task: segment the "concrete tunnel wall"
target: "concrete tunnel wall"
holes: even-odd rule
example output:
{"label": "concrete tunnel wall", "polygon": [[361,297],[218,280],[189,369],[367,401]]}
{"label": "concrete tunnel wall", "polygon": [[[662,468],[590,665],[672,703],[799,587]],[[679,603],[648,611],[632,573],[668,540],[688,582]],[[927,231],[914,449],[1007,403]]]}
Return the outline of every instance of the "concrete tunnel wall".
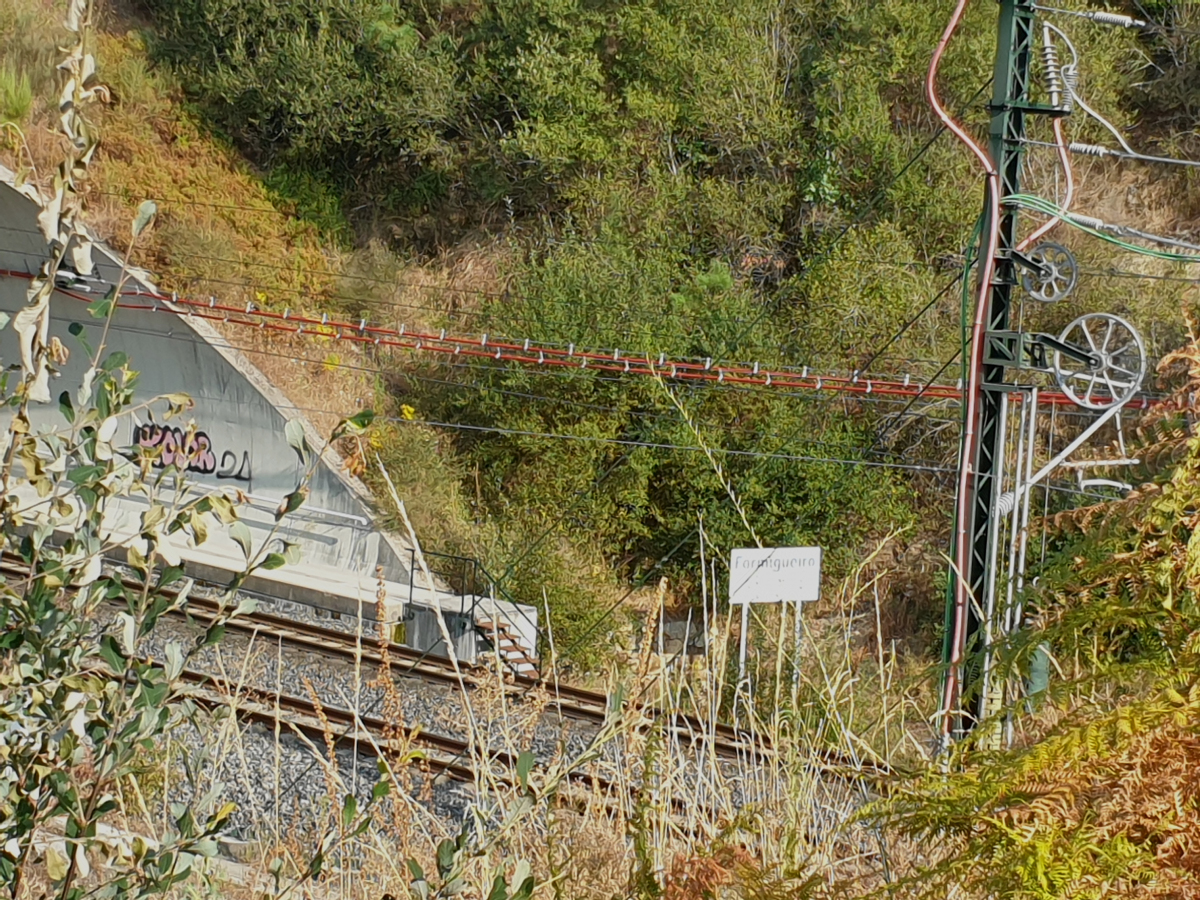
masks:
{"label": "concrete tunnel wall", "polygon": [[[242,514],[253,533],[266,534],[280,499],[296,487],[302,466],[283,434],[288,419],[301,417],[263,375],[204,320],[190,318],[158,303],[159,311],[118,308],[109,333],[106,352],[123,351],[139,375],[136,398],[139,403],[163,394],[181,392],[190,395],[196,406],[182,417],[164,422],[165,403],[154,409],[155,420],[145,413],[130,414],[119,432],[128,443],[172,442],[194,419],[202,449],[189,460],[188,477],[202,487],[237,487],[250,496],[253,506]],[[328,453],[313,475],[309,500],[287,523],[281,537],[302,543],[304,561],[372,576],[377,564],[384,566],[386,580],[403,584],[410,582],[408,544],[375,529],[366,489],[343,471],[336,454]],[[7,184],[0,184],[0,270],[34,274],[46,257],[46,244],[36,224],[37,205]],[[51,381],[52,396],[77,387],[88,364],[86,351],[68,331],[69,324],[79,322],[93,348],[98,343],[103,323],[87,314],[87,303],[58,291],[51,299],[51,332],[72,352],[60,378]],[[100,283],[91,285],[90,298],[100,297],[119,276],[120,266],[111,252],[97,245],[92,256]],[[0,310],[13,314],[25,304],[29,278],[7,275],[0,278]],[[19,362],[17,338],[10,326],[0,331],[0,358],[5,366]],[[35,427],[63,423],[56,402],[31,409]],[[309,442],[318,449],[325,439],[308,426]],[[154,306],[146,297],[132,302]]]}

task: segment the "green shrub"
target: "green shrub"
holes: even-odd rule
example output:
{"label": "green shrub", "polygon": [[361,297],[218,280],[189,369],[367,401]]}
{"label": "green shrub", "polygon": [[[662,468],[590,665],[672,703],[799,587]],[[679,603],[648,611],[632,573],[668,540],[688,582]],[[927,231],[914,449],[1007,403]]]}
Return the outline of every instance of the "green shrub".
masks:
{"label": "green shrub", "polygon": [[[474,230],[507,229],[503,296],[470,298],[471,318],[437,317],[442,295],[346,278],[353,314],[380,314],[379,301],[411,304],[434,327],[646,354],[852,369],[868,361],[953,275],[981,198],[977,164],[949,134],[932,142],[937,126],[924,97],[923,76],[947,12],[936,2],[645,0],[440,0],[419,4],[398,0],[150,0],[158,36],[152,47],[215,126],[267,167],[269,188],[335,241],[386,233],[404,266],[354,257],[350,266],[389,281]],[[745,528],[702,452],[604,444],[603,440],[696,446],[699,440],[656,384],[578,373],[557,378],[515,368],[459,367],[389,358],[390,388],[426,418],[507,432],[446,433],[439,442],[389,433],[386,455],[419,492],[424,471],[463,481],[461,491],[433,490],[421,528],[456,550],[476,541],[491,568],[529,567],[510,576],[519,599],[586,609],[585,588],[573,575],[579,559],[608,561],[595,591],[607,591],[609,577],[642,574],[693,528],[700,515],[721,548],[746,542]],[[879,406],[721,389],[679,391],[766,541],[825,543],[836,570],[881,523],[944,525],[903,474],[821,460],[878,456]],[[1174,123],[1191,108],[1187,67],[1135,94],[1127,87],[1147,45],[1155,58],[1186,62],[1187,40],[1067,26],[1085,58],[1087,98],[1126,125],[1142,107]],[[996,11],[973,3],[944,61],[939,83],[946,103],[981,134],[986,128]],[[1165,282],[1153,293],[1093,277],[1070,302],[1025,313],[1037,327],[1055,330],[1083,309],[1125,308],[1158,324],[1159,349],[1181,330],[1177,287]],[[951,293],[893,343],[875,369],[927,378],[959,349],[959,298]],[[932,425],[881,443],[902,454],[920,432],[922,459],[953,460],[954,449],[935,411]],[[1187,23],[1194,4],[1155,2],[1155,16]],[[551,534],[527,556],[520,548],[542,533],[531,525],[549,508]],[[674,579],[694,578],[695,560],[682,552],[669,571]],[[1103,252],[1079,246],[1081,262],[1096,271],[1110,264]],[[1094,123],[1072,116],[1072,138],[1098,140]],[[1030,172],[1049,183],[1051,155],[1042,148]],[[1031,120],[1031,138],[1048,140],[1049,125]],[[496,530],[471,536],[471,518]],[[454,511],[440,522],[435,508],[444,499]],[[568,434],[570,441],[512,434]],[[476,499],[469,517],[459,494]]]}
{"label": "green shrub", "polygon": [[436,134],[450,121],[459,103],[454,46],[441,35],[423,36],[401,7],[377,0],[298,0],[152,0],[161,38],[153,47],[159,58],[173,62],[187,90],[223,130],[259,160],[283,160],[295,166],[342,178],[381,166],[400,170],[421,160],[429,132]]}
{"label": "green shrub", "polygon": [[28,74],[16,72],[10,65],[5,65],[0,68],[0,121],[9,121],[19,123],[25,120],[32,108],[33,92]]}

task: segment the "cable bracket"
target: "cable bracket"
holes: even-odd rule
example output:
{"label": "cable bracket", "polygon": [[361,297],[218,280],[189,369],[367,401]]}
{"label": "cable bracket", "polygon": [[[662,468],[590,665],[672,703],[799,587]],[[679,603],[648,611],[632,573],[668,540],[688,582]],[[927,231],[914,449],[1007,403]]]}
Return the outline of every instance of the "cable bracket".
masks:
{"label": "cable bracket", "polygon": [[1096,354],[1049,334],[1014,331],[993,331],[987,333],[983,365],[997,366],[1051,373],[1057,371],[1050,358],[1052,354],[1082,363],[1089,370],[1099,370],[1103,364],[1101,358]]}
{"label": "cable bracket", "polygon": [[[994,115],[1005,112],[1019,112],[1030,115],[1043,115],[1053,118],[1062,118],[1070,114],[1070,110],[1050,105],[1017,101],[1012,101],[1001,104],[987,104],[986,109]],[[1015,138],[1005,138],[1007,143],[1012,143],[1022,147],[1025,141]]]}

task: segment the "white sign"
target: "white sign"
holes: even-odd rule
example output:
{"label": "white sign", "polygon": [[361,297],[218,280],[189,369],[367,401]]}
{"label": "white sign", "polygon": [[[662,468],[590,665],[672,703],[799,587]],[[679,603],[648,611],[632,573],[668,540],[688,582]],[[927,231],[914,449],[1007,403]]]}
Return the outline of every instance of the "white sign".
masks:
{"label": "white sign", "polygon": [[735,549],[731,553],[729,602],[733,605],[756,603],[813,602],[819,600],[822,550],[818,547],[794,547],[790,548],[767,548]]}

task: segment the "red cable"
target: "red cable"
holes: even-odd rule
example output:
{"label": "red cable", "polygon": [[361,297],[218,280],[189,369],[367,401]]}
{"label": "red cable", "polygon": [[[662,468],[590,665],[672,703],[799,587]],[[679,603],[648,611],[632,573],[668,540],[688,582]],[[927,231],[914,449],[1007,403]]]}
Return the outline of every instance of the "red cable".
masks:
{"label": "red cable", "polygon": [[956,563],[959,569],[955,582],[955,610],[950,657],[943,701],[942,735],[949,735],[952,711],[958,703],[959,687],[959,671],[965,651],[968,587],[963,576],[969,552],[968,529],[972,467],[976,452],[978,407],[981,393],[982,347],[987,326],[991,284],[994,272],[999,233],[999,176],[993,161],[941,104],[937,90],[937,77],[941,62],[950,40],[960,24],[968,0],[959,0],[933,55],[926,80],[926,95],[935,113],[942,122],[979,160],[986,174],[989,209],[987,234],[984,243],[976,313],[972,329],[968,381],[956,518]]}
{"label": "red cable", "polygon": [[[303,337],[317,337],[415,351],[430,352],[562,368],[582,368],[624,374],[665,376],[674,380],[811,390],[829,390],[853,394],[940,399],[961,399],[964,391],[954,384],[916,383],[895,378],[810,374],[806,368],[801,371],[743,366],[708,366],[703,362],[622,355],[620,351],[577,350],[570,348],[467,335],[415,332],[341,320],[242,307],[144,291],[127,291],[121,296],[149,298],[154,304],[118,303],[119,308],[166,313]],[[1074,403],[1064,393],[1041,393],[1040,401],[1052,405],[1070,405]],[[60,287],[58,293],[88,304],[96,298]],[[0,269],[0,276],[31,278],[31,274]],[[1144,399],[1138,402],[1144,408],[1150,404]]]}

